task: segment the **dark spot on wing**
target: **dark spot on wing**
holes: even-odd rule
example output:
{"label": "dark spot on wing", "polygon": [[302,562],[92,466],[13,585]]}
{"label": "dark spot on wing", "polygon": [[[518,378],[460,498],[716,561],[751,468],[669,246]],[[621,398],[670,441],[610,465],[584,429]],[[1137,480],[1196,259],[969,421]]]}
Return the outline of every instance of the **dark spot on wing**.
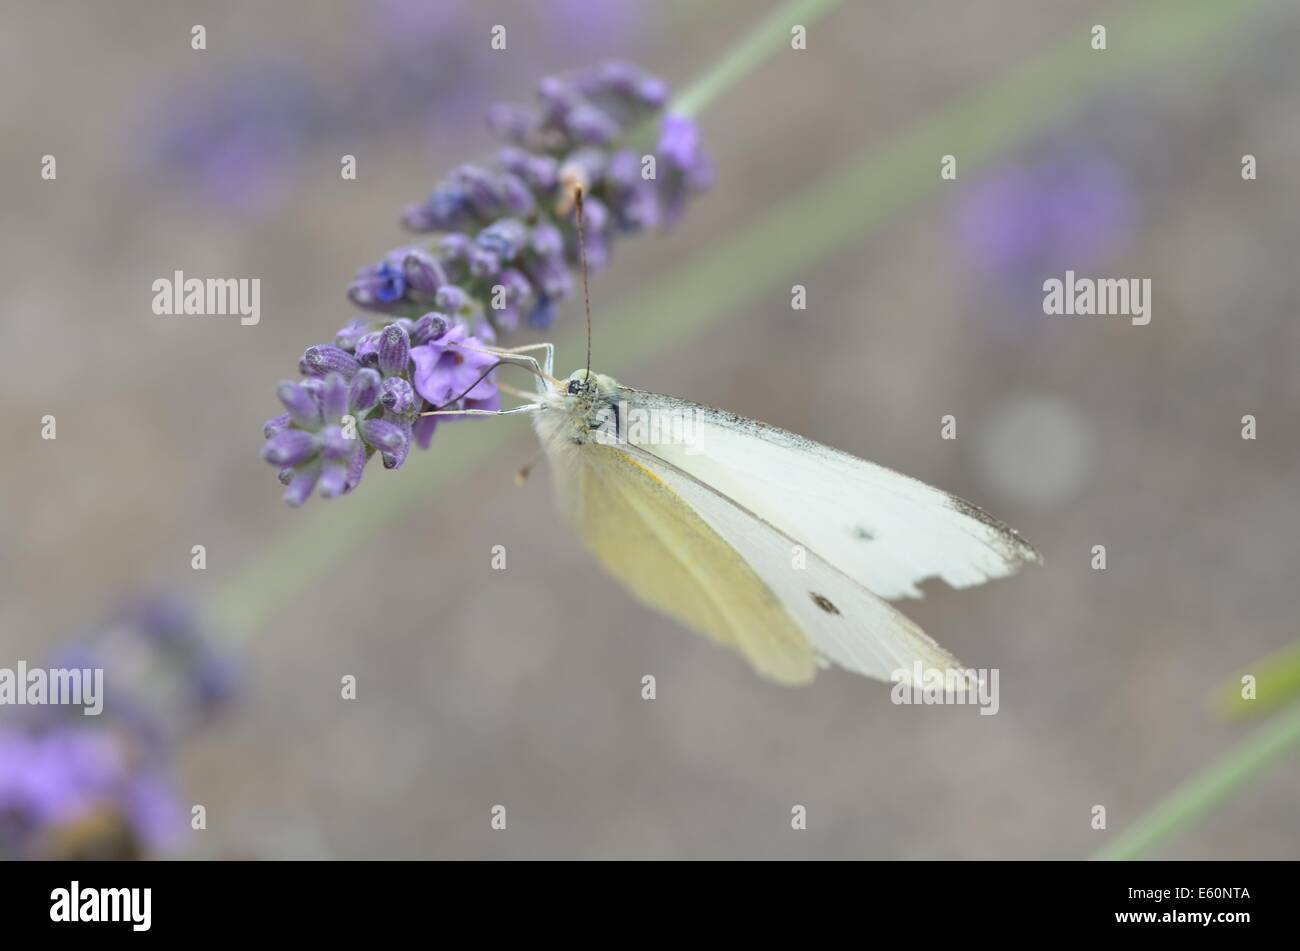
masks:
{"label": "dark spot on wing", "polygon": [[809,592],[813,601],[820,609],[829,614],[840,615],[839,609],[827,598],[823,595],[813,592]]}
{"label": "dark spot on wing", "polygon": [[856,525],[852,530],[852,534],[854,538],[865,541],[871,541],[875,538],[874,534],[862,525]]}

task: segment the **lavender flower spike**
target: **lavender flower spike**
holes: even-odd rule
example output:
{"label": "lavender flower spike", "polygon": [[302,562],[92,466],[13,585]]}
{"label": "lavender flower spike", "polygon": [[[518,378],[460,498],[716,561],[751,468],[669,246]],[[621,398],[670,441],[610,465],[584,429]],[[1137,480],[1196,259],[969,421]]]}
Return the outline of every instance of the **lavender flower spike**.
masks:
{"label": "lavender flower spike", "polygon": [[424,414],[434,409],[496,409],[500,402],[491,356],[480,352],[488,342],[500,342],[523,325],[548,328],[574,291],[579,259],[574,188],[584,188],[584,233],[588,265],[595,272],[607,261],[620,237],[676,221],[690,197],[708,187],[713,175],[694,122],[683,117],[663,117],[656,151],[658,175],[643,177],[643,145],[629,135],[660,114],[669,98],[664,82],[627,63],[608,63],[545,79],[538,84],[536,106],[493,106],[488,124],[505,142],[492,161],[460,164],[423,201],[406,209],[401,220],[420,240],[393,250],[358,273],[346,290],[350,301],[367,313],[351,318],[330,344],[308,348],[299,364],[304,383],[282,385],[278,394],[288,413],[267,423],[262,457],[276,468],[288,504],[301,505],[315,491],[328,498],[354,490],[368,459],[378,452],[386,468],[400,468],[413,445],[427,449],[438,419]]}

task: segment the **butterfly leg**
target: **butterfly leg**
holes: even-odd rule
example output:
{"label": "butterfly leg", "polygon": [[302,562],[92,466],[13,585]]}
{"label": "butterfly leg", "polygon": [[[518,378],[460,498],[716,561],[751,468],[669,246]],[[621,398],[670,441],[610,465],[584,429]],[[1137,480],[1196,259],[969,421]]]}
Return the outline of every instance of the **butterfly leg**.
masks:
{"label": "butterfly leg", "polygon": [[498,416],[515,415],[535,411],[541,408],[541,404],[533,403],[519,406],[506,410],[481,410],[477,409],[439,410],[428,411],[418,414],[422,417],[429,416]]}
{"label": "butterfly leg", "polygon": [[499,352],[507,354],[519,354],[539,350],[544,350],[546,355],[542,363],[543,370],[549,376],[553,376],[554,358],[554,344],[549,342],[540,343],[500,350]]}
{"label": "butterfly leg", "polygon": [[[523,365],[537,376],[539,380],[538,394],[545,393],[545,383],[559,383],[553,376],[553,344],[545,343],[506,350],[492,347],[470,347],[463,344],[453,344],[459,348],[502,358],[502,363],[511,363],[513,359],[521,362],[512,365]],[[536,358],[526,355],[526,351],[546,348],[547,354],[544,367]]]}
{"label": "butterfly leg", "polygon": [[524,399],[530,399],[534,395],[526,391],[509,385],[499,381],[496,384],[499,390],[509,395]]}

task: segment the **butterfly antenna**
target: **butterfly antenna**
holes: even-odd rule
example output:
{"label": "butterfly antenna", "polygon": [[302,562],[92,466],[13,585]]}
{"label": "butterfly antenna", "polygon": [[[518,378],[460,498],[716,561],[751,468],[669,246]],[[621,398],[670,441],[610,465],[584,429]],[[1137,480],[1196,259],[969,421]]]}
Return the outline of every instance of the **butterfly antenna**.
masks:
{"label": "butterfly antenna", "polygon": [[589,296],[587,258],[586,254],[584,232],[584,220],[583,189],[582,185],[576,185],[574,192],[576,211],[577,232],[582,274],[587,333],[586,377],[585,382],[589,384],[591,376],[592,328],[592,322]]}

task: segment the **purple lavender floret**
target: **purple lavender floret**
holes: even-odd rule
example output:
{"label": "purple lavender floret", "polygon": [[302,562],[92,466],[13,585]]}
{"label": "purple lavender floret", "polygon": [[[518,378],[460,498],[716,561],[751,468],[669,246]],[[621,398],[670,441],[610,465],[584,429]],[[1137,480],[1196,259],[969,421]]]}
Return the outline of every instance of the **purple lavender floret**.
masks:
{"label": "purple lavender floret", "polygon": [[474,351],[485,343],[470,334],[466,322],[432,311],[415,320],[404,318],[379,326],[351,322],[335,339],[354,348],[352,353],[334,345],[309,348],[304,364],[355,367],[349,380],[342,372],[281,383],[276,391],[287,412],[266,422],[262,457],[277,468],[287,503],[298,507],[315,492],[328,499],[351,492],[358,485],[367,462],[378,452],[385,468],[401,468],[414,441],[426,448],[435,426],[433,418],[419,416],[423,411],[455,403],[463,408],[497,408],[497,388],[490,378],[477,379],[496,362],[494,357]]}
{"label": "purple lavender floret", "polygon": [[[676,221],[690,196],[709,187],[712,172],[692,119],[660,115],[669,97],[666,83],[627,63],[608,63],[540,81],[535,106],[498,105],[489,110],[488,125],[505,143],[491,162],[462,164],[402,216],[406,228],[425,238],[389,252],[378,262],[362,269],[348,287],[349,300],[369,314],[352,318],[337,334],[333,344],[309,348],[299,362],[302,383],[281,383],[278,394],[287,412],[267,422],[263,458],[277,469],[287,503],[300,506],[314,491],[327,498],[353,491],[369,458],[378,452],[387,468],[400,468],[413,445],[427,448],[437,423],[430,410],[499,408],[499,396],[491,371],[497,359],[479,351],[521,328],[548,329],[575,289],[580,260],[575,193],[583,190],[583,235],[589,269],[598,271],[608,260],[617,237],[668,225]],[[357,381],[363,381],[364,399],[357,400]]]}
{"label": "purple lavender floret", "polygon": [[[496,153],[494,165],[461,165],[423,201],[407,209],[403,220],[413,232],[441,234],[425,250],[440,262],[446,281],[460,288],[459,307],[449,307],[450,292],[443,292],[437,306],[473,320],[466,308],[475,302],[496,333],[513,331],[521,315],[533,326],[545,326],[573,290],[573,281],[557,278],[558,271],[571,275],[579,265],[573,188],[581,186],[586,194],[584,228],[590,268],[596,271],[607,261],[614,236],[659,227],[677,220],[688,197],[711,184],[712,170],[700,147],[694,121],[674,115],[664,117],[655,151],[653,177],[643,154],[625,140],[665,106],[667,85],[629,64],[608,63],[567,76],[549,76],[538,85],[539,107],[503,105],[491,109],[488,126],[510,144]],[[360,274],[350,291],[354,301],[367,308],[408,316],[417,303],[410,289],[400,296],[386,278],[399,250]],[[489,302],[505,268],[513,265],[512,271],[536,284],[528,307],[492,308]]]}

